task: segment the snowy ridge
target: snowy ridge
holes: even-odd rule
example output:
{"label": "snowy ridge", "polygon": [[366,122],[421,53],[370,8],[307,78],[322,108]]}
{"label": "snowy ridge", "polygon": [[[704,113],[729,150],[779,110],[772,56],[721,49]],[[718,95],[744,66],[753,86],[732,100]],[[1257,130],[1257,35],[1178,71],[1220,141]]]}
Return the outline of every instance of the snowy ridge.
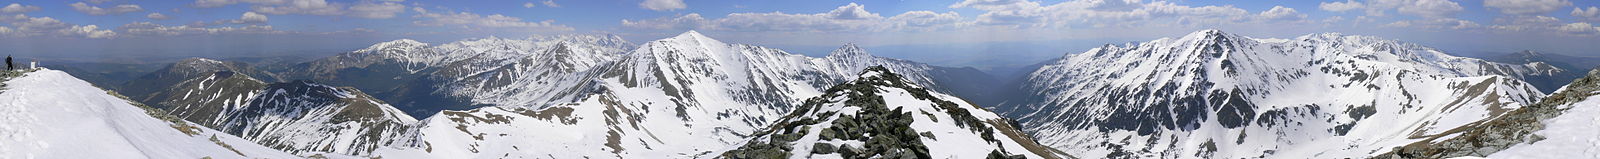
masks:
{"label": "snowy ridge", "polygon": [[163,119],[152,116],[159,116],[159,111],[152,108],[142,109],[132,101],[115,96],[61,71],[42,69],[5,81],[5,89],[0,92],[0,115],[0,136],[5,136],[0,142],[0,152],[0,158],[244,158],[300,158],[293,155],[255,144],[250,141],[176,119]]}
{"label": "snowy ridge", "polygon": [[245,107],[246,102],[258,95],[267,84],[243,74],[239,74],[229,71],[219,71],[207,76],[186,80],[170,87],[166,90],[153,94],[146,101],[159,105],[171,115],[209,127],[216,127],[222,123],[229,113]]}
{"label": "snowy ridge", "polygon": [[[1262,40],[1205,29],[1179,38],[1165,38],[1143,43],[1095,48],[1083,53],[1068,55],[1031,73],[1022,88],[1031,98],[1010,101],[998,107],[998,111],[1021,122],[1026,131],[1038,137],[1042,143],[1080,156],[1188,158],[1239,158],[1243,157],[1324,158],[1359,157],[1409,143],[1474,121],[1497,116],[1535,101],[1543,94],[1519,79],[1523,77],[1544,75],[1541,68],[1495,63],[1476,59],[1451,56],[1437,50],[1413,44],[1364,36],[1349,36],[1333,33],[1308,35],[1288,40]],[[1344,145],[1331,148],[1326,145]]]}
{"label": "snowy ridge", "polygon": [[[471,39],[442,44],[436,46],[405,39],[377,44],[365,49],[355,51],[298,65],[288,73],[297,79],[313,79],[335,85],[356,87],[394,103],[400,108],[416,116],[426,116],[443,109],[468,109],[489,105],[517,105],[540,102],[545,99],[543,94],[517,94],[535,92],[544,93],[560,84],[557,79],[571,78],[570,70],[586,70],[600,63],[614,59],[634,46],[614,35],[605,36],[589,35],[560,35],[556,36],[538,36],[525,39],[510,39],[494,37]],[[542,63],[555,58],[562,59],[566,67],[546,67]]]}
{"label": "snowy ridge", "polygon": [[[846,69],[863,69],[872,64],[901,62],[905,64],[888,64],[891,70],[907,72],[927,72],[927,65],[878,57],[864,58],[813,58],[758,46],[725,43],[691,31],[675,37],[648,42],[613,61],[607,62],[558,78],[524,81],[511,85],[520,90],[486,93],[514,97],[496,104],[502,107],[488,107],[464,111],[445,111],[423,120],[412,143],[378,154],[388,156],[535,156],[555,156],[559,158],[597,157],[652,158],[692,158],[716,156],[727,148],[744,142],[748,136],[790,110],[804,99],[821,94],[822,89],[855,77],[856,71],[839,71]],[[559,135],[529,135],[525,132],[539,132]],[[844,47],[851,52],[860,53],[859,48]],[[560,86],[547,89],[536,85]],[[567,65],[557,62],[540,65]],[[558,148],[566,151],[544,151]],[[911,79],[930,79],[919,76]]]}
{"label": "snowy ridge", "polygon": [[552,99],[569,95],[560,94],[562,89],[587,82],[590,76],[584,72],[607,62],[616,60],[627,46],[620,46],[628,44],[617,39],[595,39],[587,42],[571,42],[567,40],[554,41],[549,47],[534,55],[522,57],[493,68],[456,78],[438,90],[444,94],[469,98],[474,104],[505,106],[534,106],[548,104],[548,102],[570,102],[572,99]]}
{"label": "snowy ridge", "polygon": [[1516,158],[1593,158],[1600,157],[1600,151],[1593,150],[1600,142],[1595,140],[1595,136],[1600,136],[1600,126],[1595,126],[1595,122],[1600,120],[1595,114],[1600,113],[1600,100],[1594,97],[1600,96],[1600,70],[1592,70],[1585,77],[1574,80],[1560,90],[1538,102],[1498,117],[1478,121],[1453,129],[1443,136],[1428,137],[1399,148],[1376,155],[1373,158],[1442,158],[1465,157]]}
{"label": "snowy ridge", "polygon": [[303,80],[286,83],[272,84],[261,90],[262,93],[249,99],[246,104],[235,110],[225,112],[218,127],[222,130],[262,144],[294,153],[324,152],[354,155],[363,155],[380,147],[391,144],[407,132],[411,125],[417,123],[416,119],[386,104],[356,90],[348,87],[338,88]]}
{"label": "snowy ridge", "polygon": [[250,80],[255,80],[257,81],[266,80],[270,81],[277,80],[277,75],[269,72],[257,70],[247,64],[238,62],[229,62],[203,58],[188,58],[162,68],[156,71],[137,78],[129,80],[120,87],[119,92],[128,94],[136,100],[146,103],[153,104],[159,108],[164,108],[171,107],[155,101],[165,97],[155,97],[155,93],[159,93],[173,88],[168,87],[203,77],[210,76],[217,72],[231,72],[237,74],[249,76]]}
{"label": "snowy ridge", "polygon": [[914,85],[882,67],[871,67],[862,73],[859,79],[830,88],[826,94],[808,100],[795,111],[759,132],[745,144],[720,156],[722,158],[854,158],[865,157],[898,158],[979,158],[990,157],[1061,158],[1056,152],[1038,144],[1012,126],[1008,120],[955,97],[931,91]]}
{"label": "snowy ridge", "polygon": [[[166,72],[154,73],[181,75],[183,71],[215,71],[202,73],[192,79],[179,80],[169,85],[149,85],[144,87],[165,88],[147,95],[145,102],[155,104],[170,115],[247,139],[280,150],[303,155],[326,153],[360,155],[372,151],[376,147],[386,145],[416,120],[396,109],[352,88],[340,88],[303,81],[287,83],[267,84],[248,75],[234,72],[241,69],[231,65],[224,65],[211,69],[192,69],[195,63],[221,64],[226,62],[204,62],[216,60],[193,60],[197,62],[181,62],[169,67]],[[163,82],[134,81],[148,83],[169,83]]]}
{"label": "snowy ridge", "polygon": [[[1559,115],[1545,115],[1538,118],[1537,124],[1544,128],[1531,133],[1533,137],[1527,137],[1521,139],[1533,139],[1529,141],[1524,141],[1487,156],[1491,158],[1600,158],[1600,151],[1596,151],[1595,147],[1600,147],[1600,140],[1595,139],[1600,136],[1600,125],[1595,124],[1600,118],[1597,114],[1600,114],[1600,70],[1592,70],[1585,78],[1579,79],[1565,87],[1559,92],[1544,100],[1548,101],[1539,104],[1553,104],[1558,106],[1550,107],[1559,110]],[[1481,150],[1485,148],[1475,148]]]}

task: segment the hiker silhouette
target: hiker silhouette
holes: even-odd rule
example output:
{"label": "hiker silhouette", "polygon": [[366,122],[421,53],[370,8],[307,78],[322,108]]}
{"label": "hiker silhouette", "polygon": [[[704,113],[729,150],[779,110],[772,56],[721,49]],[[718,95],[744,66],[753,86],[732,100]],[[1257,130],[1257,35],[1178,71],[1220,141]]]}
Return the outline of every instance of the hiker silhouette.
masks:
{"label": "hiker silhouette", "polygon": [[14,70],[14,67],[12,58],[9,54],[6,58],[7,71],[8,70]]}

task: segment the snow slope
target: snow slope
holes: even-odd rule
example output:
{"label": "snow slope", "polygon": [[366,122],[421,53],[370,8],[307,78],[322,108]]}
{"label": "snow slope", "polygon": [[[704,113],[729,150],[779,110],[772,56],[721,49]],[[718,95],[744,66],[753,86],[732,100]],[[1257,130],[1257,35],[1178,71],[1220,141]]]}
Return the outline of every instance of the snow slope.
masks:
{"label": "snow slope", "polygon": [[260,93],[247,99],[242,106],[221,112],[215,128],[269,146],[293,153],[302,154],[309,154],[321,152],[352,155],[363,155],[404,138],[411,126],[417,123],[416,119],[381,101],[350,87],[335,87],[304,80],[271,84],[260,90]]}
{"label": "snow slope", "polygon": [[1062,158],[1052,150],[1036,143],[1029,137],[1011,126],[1009,120],[975,106],[957,97],[931,91],[915,85],[882,67],[869,67],[857,80],[832,87],[825,94],[808,100],[795,111],[778,120],[775,124],[760,131],[745,144],[723,154],[720,158],[846,158],[869,157],[894,158],[910,157],[921,158],[981,158],[995,156],[1007,157],[1011,156],[1031,158]]}
{"label": "snow slope", "polygon": [[173,118],[163,119],[151,116],[162,114],[152,108],[142,109],[131,101],[120,98],[60,71],[42,69],[4,82],[4,90],[0,90],[0,137],[0,158],[200,158],[204,157],[221,158],[300,158],[286,153],[255,144],[249,141]]}
{"label": "snow slope", "polygon": [[1262,40],[1226,33],[1216,30],[1203,30],[1178,38],[1165,38],[1137,44],[1109,45],[1076,54],[1070,54],[1031,73],[1023,85],[1027,98],[1006,102],[996,110],[1021,122],[1025,130],[1047,145],[1081,156],[1186,158],[1248,158],[1252,157],[1315,158],[1361,157],[1411,143],[1481,119],[1492,118],[1535,101],[1544,94],[1518,79],[1531,76],[1546,76],[1548,67],[1502,64],[1476,59],[1451,56],[1432,48],[1374,37],[1341,35],[1336,33],[1313,34],[1285,40]]}
{"label": "snow slope", "polygon": [[223,119],[232,112],[242,108],[248,101],[261,93],[261,89],[267,86],[267,83],[257,80],[250,76],[229,71],[210,72],[209,75],[187,80],[168,86],[165,90],[154,92],[145,99],[145,103],[153,103],[158,108],[166,111],[170,114],[191,122],[214,128],[223,123]]}
{"label": "snow slope", "polygon": [[1373,157],[1375,158],[1430,158],[1475,157],[1487,156],[1491,158],[1600,158],[1600,153],[1595,147],[1600,145],[1599,134],[1600,128],[1594,125],[1600,118],[1595,117],[1600,111],[1600,98],[1594,98],[1600,95],[1600,70],[1592,70],[1585,77],[1574,80],[1554,93],[1535,103],[1497,117],[1474,122],[1447,132],[1449,137],[1430,137]]}
{"label": "snow slope", "polygon": [[[759,46],[724,43],[692,31],[674,37],[648,42],[617,59],[574,74],[572,80],[538,83],[561,86],[554,89],[517,84],[509,88],[534,88],[507,92],[484,91],[516,96],[498,106],[461,111],[444,111],[421,121],[411,144],[378,153],[385,156],[485,157],[491,156],[577,158],[586,157],[663,158],[691,158],[715,156],[729,147],[743,143],[749,135],[791,110],[804,99],[821,94],[821,90],[855,77],[855,71],[871,65],[886,65],[891,70],[907,72],[906,78],[917,84],[932,83],[924,73],[932,67],[928,65],[867,55],[855,46],[845,46],[828,57],[814,58]],[[548,100],[527,100],[523,97],[535,97]]]}
{"label": "snow slope", "polygon": [[[1600,125],[1595,124],[1600,122],[1600,99],[1590,95],[1590,99],[1568,105],[1564,114],[1544,121],[1545,129],[1534,132],[1545,139],[1529,143],[1516,145],[1488,156],[1490,158],[1600,158]],[[1591,92],[1591,94],[1600,94],[1600,92]]]}
{"label": "snow slope", "polygon": [[557,85],[571,85],[567,83],[552,83],[577,74],[565,73],[574,70],[584,70],[619,56],[634,45],[614,35],[559,35],[555,36],[537,36],[524,39],[510,39],[494,37],[471,39],[436,45],[405,39],[381,43],[362,49],[297,65],[284,74],[293,79],[310,79],[335,85],[356,87],[394,104],[411,115],[424,117],[440,110],[460,110],[476,108],[488,105],[509,105],[543,101],[545,96],[537,94],[513,94],[519,92],[547,92]]}
{"label": "snow slope", "polygon": [[233,67],[218,67],[214,69],[182,69],[200,63],[220,64],[225,62],[201,59],[196,62],[180,62],[166,69],[173,72],[186,72],[195,77],[174,82],[151,82],[172,84],[146,86],[165,88],[147,95],[146,102],[153,103],[172,116],[254,141],[259,144],[296,154],[306,155],[322,153],[353,155],[363,155],[381,146],[388,145],[415,123],[416,119],[407,115],[393,107],[353,88],[342,88],[306,81],[267,84],[246,74],[236,73]]}
{"label": "snow slope", "polygon": [[[1600,125],[1595,124],[1600,122],[1600,69],[1589,72],[1588,76],[1562,88],[1564,92],[1581,98],[1567,99],[1567,101],[1577,101],[1563,104],[1554,108],[1561,110],[1561,115],[1538,121],[1545,128],[1532,133],[1542,139],[1526,143],[1517,144],[1488,156],[1490,158],[1600,158]],[[1553,102],[1561,99],[1546,98]]]}

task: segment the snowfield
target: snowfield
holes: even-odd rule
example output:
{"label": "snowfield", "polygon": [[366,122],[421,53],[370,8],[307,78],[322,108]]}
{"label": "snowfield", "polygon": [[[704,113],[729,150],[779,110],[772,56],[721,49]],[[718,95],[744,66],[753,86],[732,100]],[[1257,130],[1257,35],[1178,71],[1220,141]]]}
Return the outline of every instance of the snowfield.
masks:
{"label": "snowfield", "polygon": [[1445,135],[1445,131],[1487,118],[1492,118],[1534,102],[1545,95],[1521,79],[1560,71],[1525,65],[1512,65],[1450,55],[1429,47],[1381,38],[1333,33],[1313,34],[1290,39],[1259,39],[1213,30],[1203,30],[1177,38],[1164,38],[1146,42],[1105,46],[1065,56],[1031,73],[1021,89],[1026,96],[997,107],[996,112],[1017,120],[1043,143],[1075,155],[1094,156],[1185,158],[1359,158],[1417,141],[1421,138]]}
{"label": "snowfield", "polygon": [[[293,155],[258,145],[246,140],[187,122],[175,123],[152,117],[145,110],[88,83],[58,70],[41,69],[7,81],[4,90],[0,90],[0,146],[0,158],[243,158],[301,158]],[[176,128],[186,124],[194,134],[189,134]]]}
{"label": "snowfield", "polygon": [[1534,133],[1545,138],[1535,142],[1516,145],[1488,156],[1488,158],[1567,158],[1571,159],[1580,158],[1600,158],[1600,96],[1591,96],[1586,100],[1566,106],[1567,110],[1562,115],[1541,122],[1545,125],[1545,129]]}
{"label": "snowfield", "polygon": [[1007,120],[993,113],[970,104],[961,98],[931,91],[915,85],[882,67],[873,67],[862,73],[857,80],[830,88],[825,94],[809,99],[795,111],[758,133],[746,143],[720,156],[720,158],[851,158],[864,157],[887,158],[984,158],[995,156],[1037,158],[1063,158],[1058,154],[1036,143],[1018,130],[1010,127]]}

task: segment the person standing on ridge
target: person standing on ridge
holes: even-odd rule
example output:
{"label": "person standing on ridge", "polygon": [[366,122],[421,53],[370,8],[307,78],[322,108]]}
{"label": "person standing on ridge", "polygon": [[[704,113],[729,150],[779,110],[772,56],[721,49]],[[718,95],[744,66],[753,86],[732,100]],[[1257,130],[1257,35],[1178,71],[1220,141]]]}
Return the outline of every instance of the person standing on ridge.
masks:
{"label": "person standing on ridge", "polygon": [[6,58],[7,70],[14,70],[12,57],[9,54]]}

